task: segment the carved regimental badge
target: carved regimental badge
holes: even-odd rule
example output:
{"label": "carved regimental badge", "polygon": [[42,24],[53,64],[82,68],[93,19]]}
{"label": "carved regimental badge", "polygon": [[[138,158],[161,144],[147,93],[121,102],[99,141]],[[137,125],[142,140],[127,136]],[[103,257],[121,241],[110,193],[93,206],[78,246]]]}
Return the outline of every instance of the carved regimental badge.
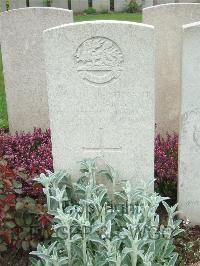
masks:
{"label": "carved regimental badge", "polygon": [[77,70],[81,77],[86,80],[92,83],[97,84],[104,84],[110,82],[115,79],[119,77],[122,70],[122,65],[124,61],[123,55],[120,49],[116,43],[111,40],[107,38],[101,37],[93,37],[83,42],[77,49],[74,57],[77,64]]}

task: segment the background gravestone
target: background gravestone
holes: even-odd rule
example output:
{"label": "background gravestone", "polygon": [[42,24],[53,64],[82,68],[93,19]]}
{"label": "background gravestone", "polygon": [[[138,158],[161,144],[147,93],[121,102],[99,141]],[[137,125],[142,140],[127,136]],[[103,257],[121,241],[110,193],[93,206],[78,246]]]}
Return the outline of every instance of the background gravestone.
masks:
{"label": "background gravestone", "polygon": [[144,0],[140,1],[142,2],[142,8],[152,7],[153,5],[153,0],[145,0],[143,1]]}
{"label": "background gravestone", "polygon": [[42,39],[42,31],[48,28],[70,22],[72,22],[73,18],[72,11],[53,8],[26,8],[9,11],[1,14],[1,45],[5,83],[10,132],[20,131],[24,130],[27,131],[31,130],[35,127],[40,127],[44,129],[49,127],[48,103],[47,99],[45,65],[44,61]]}
{"label": "background gravestone", "polygon": [[109,21],[100,21],[98,22],[85,22],[68,25],[45,31],[44,35],[50,115],[50,125],[52,133],[52,137],[54,164],[55,169],[66,169],[77,177],[78,173],[77,162],[84,158],[93,158],[97,156],[103,156],[106,161],[119,171],[120,176],[124,179],[128,179],[133,183],[143,180],[148,180],[153,177],[154,125],[154,48],[153,27],[135,23]]}
{"label": "background gravestone", "polygon": [[182,38],[182,25],[200,20],[200,4],[167,4],[148,8],[143,10],[143,22],[155,26],[156,48],[156,74],[155,78],[156,86],[156,118],[157,130],[163,134],[164,134],[168,131],[178,133],[180,109],[181,85],[181,60]]}
{"label": "background gravestone", "polygon": [[84,10],[88,8],[88,0],[71,0],[71,9],[72,9],[74,13],[80,13],[84,11]]}
{"label": "background gravestone", "polygon": [[0,3],[0,11],[3,12],[7,10],[6,7],[6,0],[1,0]]}
{"label": "background gravestone", "polygon": [[68,0],[52,0],[51,6],[53,7],[62,8],[68,9]]}
{"label": "background gravestone", "polygon": [[200,223],[200,173],[199,169],[200,161],[200,92],[200,48],[200,23],[195,23],[184,26],[183,41],[183,56],[182,79],[182,95],[181,118],[180,142],[179,149],[179,209],[184,213],[181,215],[186,217],[195,225]]}
{"label": "background gravestone", "polygon": [[95,10],[96,9],[97,12],[106,11],[110,11],[110,0],[93,0],[92,2],[92,6]]}
{"label": "background gravestone", "polygon": [[26,0],[10,0],[9,5],[9,9],[11,10],[12,9],[25,8],[26,6]]}
{"label": "background gravestone", "polygon": [[171,3],[175,3],[175,0],[156,0],[156,4],[158,5]]}
{"label": "background gravestone", "polygon": [[44,0],[29,0],[29,6],[32,7],[42,7],[46,6]]}
{"label": "background gravestone", "polygon": [[126,9],[127,5],[127,0],[114,0],[114,11],[117,12],[124,11]]}

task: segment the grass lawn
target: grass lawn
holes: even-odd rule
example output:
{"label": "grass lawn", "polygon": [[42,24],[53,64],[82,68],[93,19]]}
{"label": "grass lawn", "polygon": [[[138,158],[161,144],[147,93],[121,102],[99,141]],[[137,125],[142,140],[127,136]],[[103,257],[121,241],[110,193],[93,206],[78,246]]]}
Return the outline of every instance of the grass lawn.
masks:
{"label": "grass lawn", "polygon": [[[76,22],[84,21],[99,20],[115,20],[128,21],[141,22],[142,20],[142,14],[140,13],[133,13],[135,14],[129,13],[105,13],[107,14],[103,14],[83,15],[78,15],[74,18]],[[2,65],[1,56],[0,58],[0,128],[5,127],[7,127],[8,124],[7,119],[6,103],[5,96],[4,85],[2,69]]]}
{"label": "grass lawn", "polygon": [[0,56],[0,128],[5,127],[5,128],[8,127],[7,115],[6,104],[5,94],[4,87],[3,70],[2,62],[1,57],[1,53]]}
{"label": "grass lawn", "polygon": [[107,14],[102,14],[84,15],[79,15],[75,16],[75,21],[78,22],[82,21],[97,20],[115,20],[128,21],[141,22],[142,20],[142,14],[140,13],[105,13]]}

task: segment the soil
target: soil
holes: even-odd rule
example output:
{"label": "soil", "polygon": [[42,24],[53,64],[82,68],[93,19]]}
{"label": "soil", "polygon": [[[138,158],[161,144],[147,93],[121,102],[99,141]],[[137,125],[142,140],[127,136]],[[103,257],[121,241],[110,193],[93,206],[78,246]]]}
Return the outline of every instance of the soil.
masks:
{"label": "soil", "polygon": [[5,252],[7,253],[0,254],[0,266],[26,266],[30,265],[29,262],[29,254],[22,251],[15,252],[9,251],[11,252]]}

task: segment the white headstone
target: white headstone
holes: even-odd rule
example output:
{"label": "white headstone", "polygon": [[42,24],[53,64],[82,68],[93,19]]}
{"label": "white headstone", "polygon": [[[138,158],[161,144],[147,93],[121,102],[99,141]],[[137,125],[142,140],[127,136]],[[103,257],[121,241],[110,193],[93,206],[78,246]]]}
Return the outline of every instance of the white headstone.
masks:
{"label": "white headstone", "polygon": [[181,61],[182,39],[182,25],[200,20],[200,4],[167,4],[148,8],[143,10],[143,22],[155,26],[156,50],[156,75],[155,79],[156,85],[156,118],[157,130],[163,134],[167,132],[174,132],[178,133],[179,124],[180,106],[181,80]]}
{"label": "white headstone", "polygon": [[175,0],[156,0],[156,4],[158,5],[171,3],[175,3]]}
{"label": "white headstone", "polygon": [[178,0],[178,3],[198,3],[198,0]]}
{"label": "white headstone", "polygon": [[93,0],[92,2],[92,6],[95,10],[96,9],[97,12],[108,11],[106,12],[110,11],[110,0]]}
{"label": "white headstone", "polygon": [[182,94],[181,117],[180,143],[179,152],[179,186],[178,190],[179,200],[179,209],[182,213],[182,216],[187,218],[194,224],[200,224],[200,173],[199,169],[200,161],[200,92],[200,48],[200,22],[184,26],[183,43],[183,51],[182,84]]}
{"label": "white headstone", "polygon": [[95,22],[85,22],[67,25],[48,30],[44,33],[48,90],[50,114],[50,124],[52,135],[54,165],[55,169],[67,169],[77,177],[78,173],[77,162],[84,158],[93,158],[97,156],[103,156],[106,161],[119,171],[121,177],[129,180],[134,184],[140,180],[148,180],[153,176],[154,124],[154,47],[153,28],[142,24],[112,21],[99,21]]}
{"label": "white headstone", "polygon": [[0,11],[3,12],[7,10],[6,5],[6,0],[1,0],[0,3]]}
{"label": "white headstone", "polygon": [[9,9],[12,10],[12,9],[25,8],[26,6],[26,0],[10,0],[9,5]]}
{"label": "white headstone", "polygon": [[24,8],[2,13],[1,16],[2,33],[1,38],[1,46],[3,61],[4,76],[5,82],[10,132],[12,133],[23,130],[27,131],[31,130],[35,127],[48,128],[49,126],[48,103],[47,99],[45,66],[43,57],[42,31],[48,28],[70,22],[72,22],[73,18],[72,11],[53,8]]}
{"label": "white headstone", "polygon": [[46,6],[45,3],[45,1],[43,0],[29,0],[29,6],[32,7],[42,7]]}
{"label": "white headstone", "polygon": [[114,11],[117,12],[124,11],[126,9],[127,5],[127,0],[114,0]]}
{"label": "white headstone", "polygon": [[68,9],[68,0],[52,0],[51,6],[54,7]]}
{"label": "white headstone", "polygon": [[142,4],[141,2],[142,6],[142,8],[152,7],[153,5],[153,0],[141,0]]}
{"label": "white headstone", "polygon": [[71,9],[72,9],[74,13],[80,13],[84,11],[84,10],[88,8],[88,0],[71,0]]}

